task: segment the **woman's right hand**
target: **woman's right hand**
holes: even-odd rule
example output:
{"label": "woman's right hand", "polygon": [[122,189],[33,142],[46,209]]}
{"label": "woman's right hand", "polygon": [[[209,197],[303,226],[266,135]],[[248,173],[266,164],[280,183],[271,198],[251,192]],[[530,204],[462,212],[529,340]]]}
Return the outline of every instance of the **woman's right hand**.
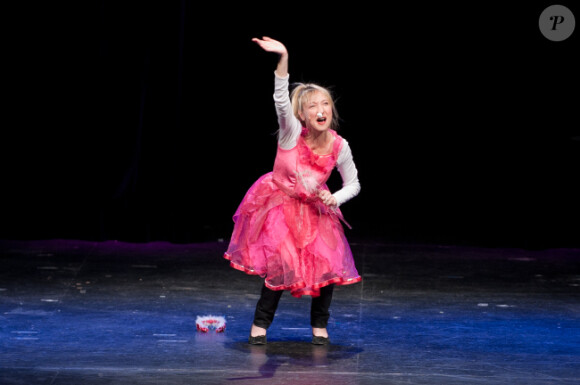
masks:
{"label": "woman's right hand", "polygon": [[264,35],[263,39],[253,38],[252,41],[256,42],[264,51],[276,53],[283,56],[288,54],[286,47],[280,42],[265,36]]}

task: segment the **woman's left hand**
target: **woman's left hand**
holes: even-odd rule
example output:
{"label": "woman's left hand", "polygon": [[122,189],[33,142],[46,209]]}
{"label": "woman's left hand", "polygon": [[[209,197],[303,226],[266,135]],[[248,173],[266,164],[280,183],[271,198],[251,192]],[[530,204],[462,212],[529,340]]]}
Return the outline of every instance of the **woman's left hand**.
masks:
{"label": "woman's left hand", "polygon": [[327,190],[320,190],[318,194],[318,196],[321,200],[326,206],[335,207],[337,206],[337,202],[335,197]]}

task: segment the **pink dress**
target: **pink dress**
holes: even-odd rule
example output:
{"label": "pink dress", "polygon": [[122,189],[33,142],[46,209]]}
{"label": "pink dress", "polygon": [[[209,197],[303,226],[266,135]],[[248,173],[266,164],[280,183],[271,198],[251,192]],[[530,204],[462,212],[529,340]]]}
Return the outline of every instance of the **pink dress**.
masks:
{"label": "pink dress", "polygon": [[331,129],[334,139],[332,154],[317,155],[307,145],[302,135],[298,138],[296,146],[290,149],[278,148],[273,171],[259,178],[248,191],[234,215],[234,229],[228,249],[223,257],[230,261],[232,267],[250,274],[265,277],[265,285],[272,290],[290,290],[293,296],[298,297],[304,295],[319,296],[321,287],[332,284],[342,285],[351,284],[361,281],[341,224],[342,215],[339,208],[328,208],[317,197],[317,190],[322,189],[328,190],[326,183],[336,163],[344,140]]}

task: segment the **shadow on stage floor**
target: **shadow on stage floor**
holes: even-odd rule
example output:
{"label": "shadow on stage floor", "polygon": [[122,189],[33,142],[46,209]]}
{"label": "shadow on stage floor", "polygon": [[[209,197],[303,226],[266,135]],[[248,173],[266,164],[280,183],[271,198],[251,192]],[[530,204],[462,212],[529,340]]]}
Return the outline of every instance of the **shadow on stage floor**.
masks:
{"label": "shadow on stage floor", "polygon": [[[222,257],[226,244],[220,242],[179,245],[161,242],[144,244],[53,240],[45,241],[0,241],[0,383],[8,385],[21,384],[287,384],[512,384],[577,384],[580,377],[580,249],[525,250],[521,249],[409,244],[383,244],[372,241],[351,243],[363,282],[336,288],[329,328],[332,344],[326,347],[310,345],[309,298],[296,299],[285,293],[269,333],[267,346],[249,346],[246,342],[262,280],[231,269]],[[225,316],[227,325],[225,333],[197,333],[194,321],[199,314]]]}

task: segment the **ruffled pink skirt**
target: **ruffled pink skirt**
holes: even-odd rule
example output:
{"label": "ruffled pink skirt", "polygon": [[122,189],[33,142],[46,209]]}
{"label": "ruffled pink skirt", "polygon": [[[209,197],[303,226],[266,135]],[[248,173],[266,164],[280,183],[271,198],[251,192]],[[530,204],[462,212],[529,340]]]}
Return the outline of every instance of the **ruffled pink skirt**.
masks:
{"label": "ruffled pink skirt", "polygon": [[294,198],[282,191],[272,179],[272,173],[268,173],[255,182],[249,190],[233,217],[235,224],[230,244],[224,257],[230,261],[232,267],[250,274],[265,277],[265,285],[272,290],[290,290],[293,296],[298,297],[304,295],[319,296],[321,287],[332,284],[343,285],[359,282],[361,278],[356,270],[352,254],[339,219],[341,211],[329,211],[320,201]]}

